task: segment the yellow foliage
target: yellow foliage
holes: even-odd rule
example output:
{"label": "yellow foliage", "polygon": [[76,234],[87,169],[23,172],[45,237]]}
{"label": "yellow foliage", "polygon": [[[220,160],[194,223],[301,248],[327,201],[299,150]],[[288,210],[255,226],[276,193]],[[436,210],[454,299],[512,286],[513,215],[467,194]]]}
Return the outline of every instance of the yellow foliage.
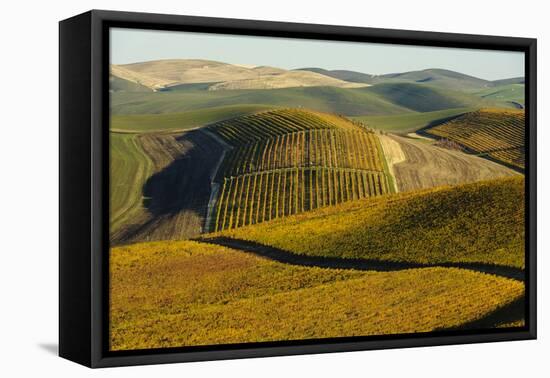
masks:
{"label": "yellow foliage", "polygon": [[427,264],[453,262],[466,262],[504,265],[523,268],[525,263],[524,238],[524,177],[516,176],[511,178],[506,178],[451,187],[443,187],[349,202],[260,224],[225,231],[212,235],[248,240],[299,254],[330,257],[361,258],[389,261],[401,261]]}
{"label": "yellow foliage", "polygon": [[383,273],[301,267],[282,264],[226,248],[190,241],[145,243],[111,249],[110,268],[110,327],[110,350],[121,350],[284,340],[294,340],[333,337],[423,332],[460,325],[478,319],[523,295],[523,284],[517,281],[455,268],[425,268]]}

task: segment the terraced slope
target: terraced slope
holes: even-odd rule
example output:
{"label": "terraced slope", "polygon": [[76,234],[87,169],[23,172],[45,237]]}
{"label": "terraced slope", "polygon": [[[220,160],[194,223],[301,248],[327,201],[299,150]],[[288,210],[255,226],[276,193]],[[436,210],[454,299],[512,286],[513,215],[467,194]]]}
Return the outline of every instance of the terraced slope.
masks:
{"label": "terraced slope", "polygon": [[444,124],[425,130],[428,135],[451,140],[457,142],[471,151],[520,169],[525,169],[525,112],[520,110],[482,109],[478,111],[467,113]]}
{"label": "terraced slope", "polygon": [[220,186],[207,229],[218,230],[230,229],[299,213],[313,209],[367,197],[377,196],[392,192],[394,188],[391,178],[388,174],[377,136],[345,118],[333,115],[295,109],[280,109],[220,122],[208,127],[208,132],[216,135],[234,148],[225,157],[216,179]]}
{"label": "terraced slope", "polygon": [[223,237],[249,241],[273,247],[299,255],[339,258],[357,258],[378,261],[433,264],[452,263],[476,263],[506,266],[523,269],[525,264],[524,235],[525,231],[524,218],[524,177],[518,176],[452,187],[442,187],[346,203],[251,226],[226,231],[209,237]]}
{"label": "terraced slope", "polygon": [[110,257],[110,291],[111,295],[110,350],[121,350],[288,340],[426,332],[453,327],[466,327],[523,296],[523,282],[462,269],[444,268],[411,269],[392,272],[374,272],[295,266],[280,263],[228,248],[190,241],[135,244],[111,249]]}

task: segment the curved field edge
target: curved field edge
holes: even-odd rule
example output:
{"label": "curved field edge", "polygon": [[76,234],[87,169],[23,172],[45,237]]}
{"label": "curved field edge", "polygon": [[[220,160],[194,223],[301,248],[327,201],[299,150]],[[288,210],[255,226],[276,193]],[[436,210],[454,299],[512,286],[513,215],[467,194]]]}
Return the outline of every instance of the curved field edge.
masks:
{"label": "curved field edge", "polygon": [[456,108],[427,112],[409,113],[393,115],[371,116],[357,116],[352,118],[363,122],[372,128],[389,132],[402,133],[410,133],[421,129],[439,124],[462,114],[476,110],[476,108],[467,107],[463,108]]}
{"label": "curved field edge", "polygon": [[475,321],[524,296],[524,288],[521,282],[466,270],[451,268],[412,269],[395,272],[362,272],[350,270],[307,268],[278,263],[227,248],[189,241],[135,244],[111,249],[110,270],[111,311],[110,350],[121,350],[288,340],[428,332],[438,329],[452,328]]}
{"label": "curved field edge", "polygon": [[380,261],[405,262],[428,264],[451,263],[479,263],[524,268],[525,262],[524,239],[524,177],[511,177],[451,187],[447,186],[424,190],[344,203],[281,219],[204,236],[204,238],[215,237],[226,237],[251,241],[298,254],[313,256],[371,259]]}
{"label": "curved field edge", "polygon": [[115,114],[111,116],[111,122],[110,127],[111,131],[124,132],[132,132],[136,133],[143,132],[175,131],[196,128],[215,122],[271,109],[274,106],[248,104],[246,105],[236,105],[182,112],[154,114],[131,114],[125,115]]}
{"label": "curved field edge", "polygon": [[476,156],[426,143],[421,140],[388,134],[379,136],[385,156],[399,191],[403,192],[430,188],[445,185],[454,185],[493,179],[507,176],[520,175],[519,173],[498,163]]}
{"label": "curved field edge", "polygon": [[147,179],[154,173],[154,165],[143,149],[135,136],[131,135],[118,134],[110,133],[109,137],[110,149],[110,232],[114,233],[131,219],[136,219],[145,215],[145,211],[142,205],[142,188]]}
{"label": "curved field edge", "polygon": [[525,110],[508,110],[489,108],[485,108],[477,111],[464,114],[450,121],[421,131],[422,134],[438,139],[447,139],[459,144],[468,151],[517,169],[521,171],[525,168]]}

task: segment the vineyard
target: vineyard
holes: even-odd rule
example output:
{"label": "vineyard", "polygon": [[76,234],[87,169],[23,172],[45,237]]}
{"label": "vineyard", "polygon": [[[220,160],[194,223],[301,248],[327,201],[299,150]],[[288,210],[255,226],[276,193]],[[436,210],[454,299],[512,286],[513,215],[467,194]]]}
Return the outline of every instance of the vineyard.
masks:
{"label": "vineyard", "polygon": [[462,185],[440,187],[345,203],[279,219],[274,221],[223,231],[219,236],[253,242],[302,255],[338,258],[361,258],[370,260],[417,263],[475,263],[494,264],[524,269],[525,263],[525,205],[524,201],[525,181],[521,175],[511,177]]}
{"label": "vineyard", "polygon": [[293,109],[283,109],[255,114],[220,122],[209,127],[209,131],[214,133],[232,147],[226,155],[216,177],[220,187],[210,223],[207,228],[212,231],[220,231],[262,222],[348,201],[381,195],[394,191],[393,183],[385,171],[385,163],[378,138],[375,134],[340,116]]}
{"label": "vineyard", "polygon": [[208,129],[219,135],[228,143],[234,146],[238,146],[251,142],[264,140],[276,136],[294,132],[310,130],[323,129],[360,130],[359,126],[344,118],[338,116],[316,112],[296,109],[282,109],[280,110],[267,111],[223,121],[211,125]]}
{"label": "vineyard", "polygon": [[482,109],[478,111],[468,113],[444,124],[426,130],[427,134],[438,137],[452,140],[475,152],[488,156],[496,160],[521,169],[525,169],[525,115],[524,111]]}
{"label": "vineyard", "polygon": [[229,229],[291,215],[325,206],[338,204],[343,202],[381,195],[390,191],[387,179],[383,172],[371,172],[363,170],[349,169],[315,168],[290,168],[253,174],[248,174],[224,179],[224,183],[218,201],[215,230]]}
{"label": "vineyard", "polygon": [[[412,269],[390,272],[372,272],[304,267],[281,263],[229,248],[192,241],[165,241],[116,247],[111,250],[110,268],[111,316],[109,338],[111,350],[118,350],[285,340],[423,332],[460,326],[490,313],[523,295],[523,284],[517,281],[463,269],[447,268]],[[272,326],[275,318],[278,325]]]}
{"label": "vineyard", "polygon": [[363,131],[343,131],[322,129],[296,132],[280,135],[256,142],[246,144],[240,148],[232,149],[226,159],[222,172],[224,176],[232,176],[269,170],[294,167],[309,167],[316,166],[334,168],[354,168],[366,170],[382,171],[382,161],[378,151],[378,139],[373,133],[367,133]]}

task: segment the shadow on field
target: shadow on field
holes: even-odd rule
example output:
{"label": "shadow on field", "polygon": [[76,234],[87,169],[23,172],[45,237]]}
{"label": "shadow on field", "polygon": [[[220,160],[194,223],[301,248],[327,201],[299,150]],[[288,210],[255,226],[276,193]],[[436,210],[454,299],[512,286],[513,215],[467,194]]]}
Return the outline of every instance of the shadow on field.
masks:
{"label": "shadow on field", "polygon": [[209,199],[210,191],[210,166],[216,165],[217,157],[211,152],[212,141],[200,131],[194,130],[176,138],[179,144],[187,146],[186,151],[178,157],[165,168],[148,179],[143,188],[143,205],[153,216],[172,215],[185,210],[204,212]]}
{"label": "shadow on field", "polygon": [[368,259],[346,258],[342,258],[300,255],[277,248],[245,240],[222,237],[215,237],[211,238],[201,238],[200,241],[232,248],[253,254],[283,263],[302,266],[326,268],[380,271],[394,271],[417,268],[439,267],[458,268],[466,269],[484,273],[488,273],[503,277],[524,281],[524,272],[522,269],[504,266],[478,263],[451,263],[429,264],[385,261]]}
{"label": "shadow on field", "polygon": [[479,319],[463,324],[450,330],[486,329],[494,328],[500,325],[519,321],[525,319],[525,300],[523,296],[507,305],[496,310]]}
{"label": "shadow on field", "polygon": [[178,239],[184,239],[198,236],[202,231],[203,224],[206,218],[211,189],[211,176],[223,151],[219,144],[211,137],[199,130],[192,130],[173,138],[152,136],[144,142],[144,149],[158,171],[146,181],[142,188],[143,206],[147,211],[147,217],[127,226],[112,238],[112,243],[116,245],[139,241]]}

